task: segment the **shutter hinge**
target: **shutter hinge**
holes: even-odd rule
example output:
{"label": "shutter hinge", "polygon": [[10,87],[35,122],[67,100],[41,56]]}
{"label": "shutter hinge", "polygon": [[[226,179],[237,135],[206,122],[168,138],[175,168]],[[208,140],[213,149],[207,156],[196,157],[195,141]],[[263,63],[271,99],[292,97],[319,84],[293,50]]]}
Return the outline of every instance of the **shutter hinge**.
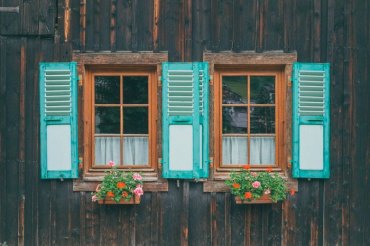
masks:
{"label": "shutter hinge", "polygon": [[158,158],[158,169],[162,169],[162,158]]}
{"label": "shutter hinge", "polygon": [[288,76],[288,87],[291,87],[292,85],[292,80],[291,76]]}
{"label": "shutter hinge", "polygon": [[81,75],[78,75],[78,84],[79,86],[83,86],[83,82],[82,77]]}

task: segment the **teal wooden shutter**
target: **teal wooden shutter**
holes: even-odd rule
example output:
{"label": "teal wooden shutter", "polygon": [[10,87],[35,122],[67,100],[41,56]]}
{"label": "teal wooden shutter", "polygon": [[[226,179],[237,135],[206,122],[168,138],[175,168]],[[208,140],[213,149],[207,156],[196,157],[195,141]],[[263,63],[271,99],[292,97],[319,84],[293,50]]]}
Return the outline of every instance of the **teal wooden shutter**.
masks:
{"label": "teal wooden shutter", "polygon": [[307,63],[295,63],[293,67],[293,160],[293,177],[298,178],[329,178],[330,174],[329,164],[330,158],[330,77],[329,64]]}
{"label": "teal wooden shutter", "polygon": [[162,156],[163,178],[179,178],[190,179],[207,178],[209,174],[209,118],[208,108],[209,84],[208,63],[199,62],[189,63],[166,63],[162,63],[162,85],[163,83],[162,98],[162,119],[163,125],[162,132],[163,136],[162,147]]}
{"label": "teal wooden shutter", "polygon": [[77,107],[77,85],[76,62],[68,63],[40,63],[40,145],[41,179],[66,178],[78,178],[78,160]]}

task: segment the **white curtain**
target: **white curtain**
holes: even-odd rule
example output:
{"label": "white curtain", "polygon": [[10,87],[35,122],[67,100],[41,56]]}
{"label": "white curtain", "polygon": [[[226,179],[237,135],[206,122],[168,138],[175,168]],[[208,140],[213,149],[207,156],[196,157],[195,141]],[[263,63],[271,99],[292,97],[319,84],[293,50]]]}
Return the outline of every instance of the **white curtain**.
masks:
{"label": "white curtain", "polygon": [[223,137],[222,144],[222,160],[223,164],[227,165],[228,164],[247,164],[247,160],[248,155],[247,148],[247,138],[245,137]]}
{"label": "white curtain", "polygon": [[[148,137],[123,137],[123,165],[148,165]],[[120,138],[116,137],[95,137],[95,165],[106,165],[109,161],[113,160],[116,164],[120,164]]]}
{"label": "white curtain", "polygon": [[[222,160],[224,165],[231,164],[247,164],[247,137],[223,137],[222,144]],[[250,140],[250,164],[275,164],[275,137],[252,137]]]}
{"label": "white curtain", "polygon": [[123,140],[123,164],[126,165],[147,165],[148,163],[148,137],[124,137]]}

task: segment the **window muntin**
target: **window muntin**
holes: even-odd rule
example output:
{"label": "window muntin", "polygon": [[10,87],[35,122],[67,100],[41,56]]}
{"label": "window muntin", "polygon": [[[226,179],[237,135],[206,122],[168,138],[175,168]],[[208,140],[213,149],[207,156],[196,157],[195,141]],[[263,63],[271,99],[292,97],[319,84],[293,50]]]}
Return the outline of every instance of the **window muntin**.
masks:
{"label": "window muntin", "polygon": [[150,155],[152,146],[150,146],[152,130],[150,126],[152,121],[151,116],[152,105],[149,103],[151,96],[151,72],[145,73],[106,73],[102,74],[96,73],[92,73],[92,79],[94,93],[92,113],[94,122],[93,143],[93,167],[102,167],[112,159],[119,167],[139,168],[147,168],[151,166]]}
{"label": "window muntin", "polygon": [[220,116],[214,118],[220,122],[214,124],[221,129],[216,129],[215,134],[220,136],[219,152],[218,165],[221,169],[226,169],[239,167],[243,165],[249,164],[257,168],[269,166],[275,167],[279,166],[277,155],[278,155],[278,136],[281,129],[277,129],[277,118],[279,114],[277,107],[278,103],[276,93],[279,93],[277,84],[280,77],[278,72],[274,72],[237,71],[231,73],[227,71],[216,72],[219,89],[219,104],[219,108],[214,109],[221,111]]}

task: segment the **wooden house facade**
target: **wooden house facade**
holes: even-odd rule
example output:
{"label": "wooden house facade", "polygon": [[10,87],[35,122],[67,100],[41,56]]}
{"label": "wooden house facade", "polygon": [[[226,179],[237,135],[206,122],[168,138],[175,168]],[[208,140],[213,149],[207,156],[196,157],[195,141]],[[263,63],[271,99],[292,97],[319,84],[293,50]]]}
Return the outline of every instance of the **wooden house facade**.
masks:
{"label": "wooden house facade", "polygon": [[[370,165],[370,77],[370,2],[366,0],[180,0],[36,0],[30,1],[0,0],[0,245],[5,242],[9,245],[370,245],[370,185],[369,181]],[[238,205],[223,184],[222,173],[218,173],[221,153],[217,143],[223,133],[217,132],[217,106],[221,99],[216,96],[221,87],[217,87],[217,74],[229,69],[252,68],[259,72],[266,69],[281,76],[286,94],[278,96],[287,106],[291,103],[291,67],[294,61],[305,63],[330,63],[330,177],[325,179],[290,178],[290,187],[297,191],[282,202],[267,204]],[[99,182],[99,173],[93,168],[91,129],[95,123],[90,111],[95,107],[89,85],[92,76],[99,76],[108,72],[122,77],[145,74],[157,82],[151,85],[149,101],[129,107],[152,107],[149,121],[150,141],[149,156],[152,172],[148,169],[139,170],[145,173],[144,194],[139,205],[99,205],[91,201],[91,193]],[[162,102],[163,77],[161,71],[163,62],[204,62],[210,63],[209,108],[209,178],[189,179],[163,177],[162,144]],[[40,62],[77,62],[78,138],[79,177],[75,179],[41,179],[41,167],[39,66]],[[289,163],[292,157],[291,140],[291,108],[287,108],[278,124],[282,135],[278,159],[285,163],[282,170],[290,176],[292,169]]]}

